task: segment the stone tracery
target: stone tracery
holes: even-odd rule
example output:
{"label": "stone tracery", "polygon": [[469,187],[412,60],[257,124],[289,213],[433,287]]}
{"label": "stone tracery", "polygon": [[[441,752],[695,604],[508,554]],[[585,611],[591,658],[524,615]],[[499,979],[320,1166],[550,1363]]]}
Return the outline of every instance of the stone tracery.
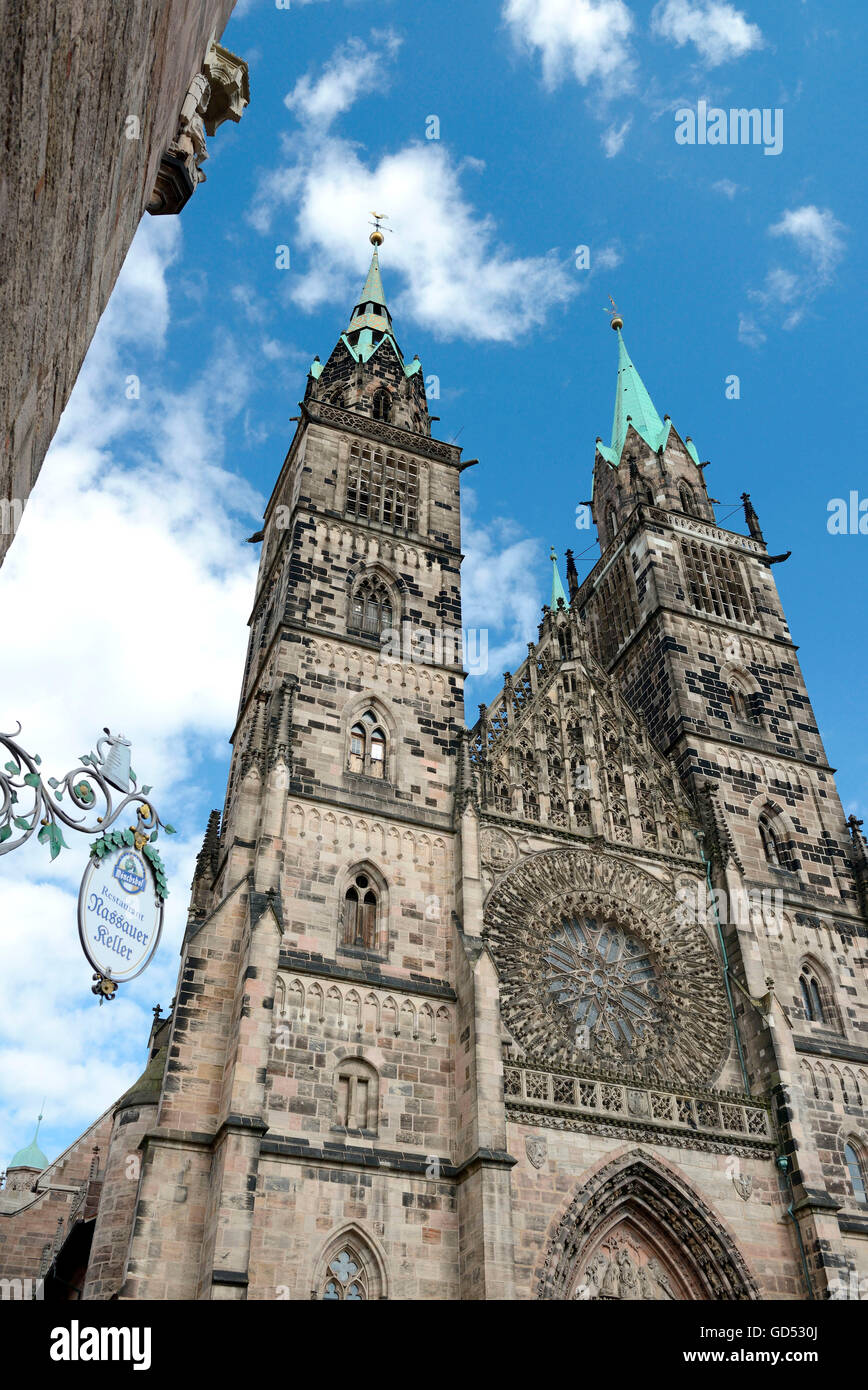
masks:
{"label": "stone tracery", "polygon": [[651,1155],[633,1150],[610,1161],[577,1190],[551,1236],[536,1292],[540,1299],[603,1298],[739,1301],[757,1299],[757,1288],[732,1238],[699,1196],[676,1174]]}
{"label": "stone tracery", "polygon": [[729,1048],[730,1035],[719,965],[702,927],[682,919],[675,894],[651,876],[620,858],[576,847],[542,852],[518,864],[500,880],[487,901],[485,934],[500,977],[502,1017],[506,1028],[527,1057],[543,1067],[650,1082],[710,1083],[719,1072]]}

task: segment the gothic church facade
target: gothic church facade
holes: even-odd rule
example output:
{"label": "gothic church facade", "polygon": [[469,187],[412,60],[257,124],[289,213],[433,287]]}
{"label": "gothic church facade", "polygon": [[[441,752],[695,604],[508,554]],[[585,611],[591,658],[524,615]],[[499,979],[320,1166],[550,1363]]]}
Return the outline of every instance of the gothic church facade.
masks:
{"label": "gothic church facade", "polygon": [[525,660],[469,729],[464,722],[459,517],[461,450],[433,437],[420,361],[404,359],[381,286],[375,231],[372,267],[349,324],[326,363],[313,362],[297,428],[256,539],[263,547],[224,810],[212,815],[196,871],[176,997],[167,1018],[155,1018],[143,1077],[53,1165],[32,1146],[12,1164],[0,1200],[0,1271],[96,1299],[509,1299],[734,1300],[851,1297],[868,1279],[865,985],[868,859],[859,823],[845,820],[774,582],[772,557],[746,496],[747,535],[717,525],[696,446],[656,411],[621,338],[612,443],[597,442],[591,505],[602,553],[582,584],[568,551],[565,590],[555,561],[552,598]]}

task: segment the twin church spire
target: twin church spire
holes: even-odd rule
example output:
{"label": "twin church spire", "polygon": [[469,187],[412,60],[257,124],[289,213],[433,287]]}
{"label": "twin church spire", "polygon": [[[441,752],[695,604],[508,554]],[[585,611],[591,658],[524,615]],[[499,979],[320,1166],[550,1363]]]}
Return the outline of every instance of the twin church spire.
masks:
{"label": "twin church spire", "polygon": [[408,364],[395,336],[391,314],[387,304],[379,264],[378,249],[383,239],[378,220],[370,239],[374,248],[361,294],[354,306],[348,325],[325,364],[317,356],[311,365],[305,401],[320,400],[346,408],[418,434],[430,436],[430,424],[421,363],[417,354]]}
{"label": "twin church spire", "polygon": [[[669,416],[661,418],[642,379],[629,354],[622,333],[622,320],[617,316],[611,321],[618,338],[618,370],[611,442],[608,447],[597,441],[597,450],[609,464],[618,468],[630,427],[656,453],[667,447],[673,427]],[[700,460],[690,437],[683,441],[687,452],[698,466]]]}

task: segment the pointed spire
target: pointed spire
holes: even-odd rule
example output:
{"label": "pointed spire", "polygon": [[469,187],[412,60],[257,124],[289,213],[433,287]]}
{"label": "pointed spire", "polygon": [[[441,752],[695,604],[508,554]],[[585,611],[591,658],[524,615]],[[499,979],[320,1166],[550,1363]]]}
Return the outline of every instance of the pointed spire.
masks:
{"label": "pointed spire", "polygon": [[259,766],[262,771],[262,762],[266,696],[260,690],[254,697],[253,710],[250,718],[248,738],[241,760],[241,773],[242,779],[254,765]]}
{"label": "pointed spire", "polygon": [[572,549],[567,549],[565,553],[567,564],[566,568],[567,582],[571,602],[577,596],[579,588],[578,576]]}
{"label": "pointed spire", "polygon": [[750,534],[753,539],[765,544],[765,540],[760,525],[758,516],[750,499],[750,494],[744,493],[741,494],[741,499],[743,503],[745,519]]}
{"label": "pointed spire", "polygon": [[8,1165],[9,1170],[20,1167],[37,1169],[42,1172],[48,1165],[48,1160],[38,1144],[39,1129],[42,1121],[45,1101],[44,1100],[37,1121],[34,1136],[29,1145],[19,1150],[13,1157]]}
{"label": "pointed spire", "polygon": [[619,360],[611,448],[619,458],[630,423],[650,447],[655,450],[660,446],[664,425],[638,372],[629,355],[620,329],[616,329],[618,340]]}
{"label": "pointed spire", "polygon": [[219,857],[220,824],[221,814],[219,809],[215,809],[210,812],[202,847],[197,858],[197,876],[201,867],[212,879],[216,870]]}
{"label": "pointed spire", "polygon": [[391,319],[387,306],[380,272],[377,248],[373,252],[367,276],[349,326],[348,333],[367,326],[379,328],[383,331],[390,331]]}
{"label": "pointed spire", "polygon": [[[618,369],[611,444],[607,447],[598,441],[597,450],[611,464],[618,467],[628,430],[631,426],[654,452],[665,448],[672,426],[669,415],[661,418],[639,373],[628,352],[622,334],[623,320],[616,314],[610,323],[618,338]],[[685,440],[685,448],[698,465],[699,457],[694,444],[689,438]]]}
{"label": "pointed spire", "polygon": [[562,600],[564,608],[568,606],[568,601],[560,575],[558,565],[557,556],[553,546],[550,553],[553,569],[551,609],[556,612],[558,606],[558,600]]}
{"label": "pointed spire", "polygon": [[391,342],[403,366],[403,358],[393,335],[391,314],[387,306],[379,266],[378,249],[384,239],[378,223],[370,238],[374,248],[367,276],[344,339],[357,358],[365,362],[383,339],[387,337]]}
{"label": "pointed spire", "polygon": [[[210,813],[202,846],[197,857],[192,886],[191,912],[203,912],[207,909],[208,895],[214,880],[219,860],[220,824],[221,815],[219,810],[214,809]],[[157,1023],[156,1014],[154,1028]]]}
{"label": "pointed spire", "polygon": [[278,695],[277,713],[269,760],[269,767],[273,767],[281,759],[289,767],[291,759],[290,753],[292,738],[292,727],[294,696],[298,681],[294,674],[283,679]]}

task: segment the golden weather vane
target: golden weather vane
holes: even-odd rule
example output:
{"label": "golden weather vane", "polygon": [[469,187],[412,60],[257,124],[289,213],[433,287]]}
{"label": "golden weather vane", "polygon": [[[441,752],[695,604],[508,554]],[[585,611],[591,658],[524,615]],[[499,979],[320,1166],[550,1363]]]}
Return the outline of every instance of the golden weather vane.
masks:
{"label": "golden weather vane", "polygon": [[623,326],[623,320],[612,296],[610,294],[609,299],[612,308],[605,310],[610,316],[612,330],[620,330]]}
{"label": "golden weather vane", "polygon": [[370,225],[374,226],[374,231],[370,235],[370,242],[376,247],[382,244],[384,240],[383,231],[392,231],[393,229],[387,228],[381,229],[381,224],[388,219],[388,215],[371,211],[371,215],[375,220]]}

